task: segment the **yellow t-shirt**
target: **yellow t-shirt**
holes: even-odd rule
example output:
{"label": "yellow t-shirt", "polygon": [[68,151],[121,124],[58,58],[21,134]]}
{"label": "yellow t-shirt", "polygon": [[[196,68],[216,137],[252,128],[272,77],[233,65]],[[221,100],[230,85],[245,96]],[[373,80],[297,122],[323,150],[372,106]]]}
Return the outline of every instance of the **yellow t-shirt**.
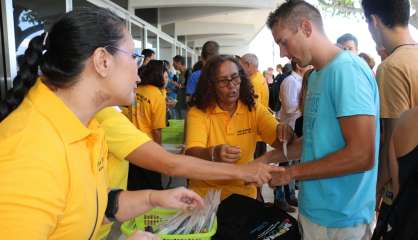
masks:
{"label": "yellow t-shirt", "polygon": [[107,149],[103,131],[99,128],[99,124],[93,119],[86,128],[71,110],[50,90],[39,79],[18,108],[0,123],[0,236],[5,239],[58,239],[62,240],[87,239],[94,238],[103,219],[107,203],[106,169],[107,161]]}
{"label": "yellow t-shirt", "polygon": [[249,77],[253,85],[254,91],[257,96],[258,94],[258,98],[255,100],[259,103],[268,108],[269,98],[269,92],[267,83],[264,77],[261,72],[257,72]]}
{"label": "yellow t-shirt", "polygon": [[[267,143],[272,144],[276,138],[276,128],[278,123],[271,113],[263,106],[257,104],[250,113],[247,106],[239,101],[236,111],[231,118],[228,112],[224,111],[217,106],[205,112],[195,107],[191,108],[188,113],[186,146],[187,144],[187,148],[197,147],[201,147],[205,148],[222,144],[227,144],[240,147],[241,151],[241,159],[235,164],[244,164],[253,160],[256,142],[256,136],[259,135]],[[243,181],[235,180],[209,181],[190,180],[190,188],[203,196],[211,188],[223,189],[221,197],[223,199],[234,193],[256,198],[256,187],[251,185],[246,185]]]}
{"label": "yellow t-shirt", "polygon": [[[107,144],[109,148],[108,168],[107,171],[109,187],[113,189],[115,188],[126,189],[128,176],[129,162],[125,160],[126,156],[145,143],[151,140],[148,136],[139,130],[120,112],[118,112],[117,107],[109,107],[102,110],[95,115],[95,119],[99,122],[101,127],[104,131]],[[106,239],[111,229],[112,224],[106,224],[101,226],[97,239]]]}
{"label": "yellow t-shirt", "polygon": [[165,90],[160,89],[152,85],[141,85],[136,90],[136,112],[134,113],[133,122],[138,128],[152,138],[151,131],[157,129],[166,128],[166,94]]}
{"label": "yellow t-shirt", "polygon": [[415,64],[418,60],[418,46],[402,46],[396,50],[388,57],[385,60],[379,67],[377,71],[377,77],[379,89],[381,110],[380,111],[381,118],[399,118],[402,113],[418,105],[418,69]]}

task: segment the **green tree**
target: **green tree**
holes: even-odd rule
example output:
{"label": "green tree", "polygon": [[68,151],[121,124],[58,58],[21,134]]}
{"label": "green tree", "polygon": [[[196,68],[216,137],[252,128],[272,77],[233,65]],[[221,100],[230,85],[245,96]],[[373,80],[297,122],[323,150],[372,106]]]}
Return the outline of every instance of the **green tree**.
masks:
{"label": "green tree", "polygon": [[[346,17],[351,16],[362,16],[363,13],[361,7],[361,0],[317,0],[321,8],[335,15],[346,16]],[[417,28],[418,28],[418,16],[416,10],[418,6],[418,0],[410,0],[412,9],[414,12],[410,19],[410,24]]]}

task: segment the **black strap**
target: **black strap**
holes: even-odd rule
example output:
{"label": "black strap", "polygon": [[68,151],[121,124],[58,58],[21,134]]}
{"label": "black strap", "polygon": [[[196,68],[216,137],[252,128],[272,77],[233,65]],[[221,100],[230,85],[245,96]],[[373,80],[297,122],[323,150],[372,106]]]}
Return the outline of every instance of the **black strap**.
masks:
{"label": "black strap", "polygon": [[373,233],[371,240],[380,240],[385,234],[387,232],[388,226],[389,221],[392,216],[393,215],[397,205],[401,198],[406,192],[401,190],[403,190],[412,181],[416,181],[416,176],[414,175],[418,167],[418,164],[415,164],[415,167],[409,168],[408,176],[407,179],[401,187],[399,188],[400,190],[397,196],[390,206],[389,210],[388,208],[388,213],[385,218],[380,221],[377,222],[377,224],[376,228]]}
{"label": "black strap", "polygon": [[121,189],[113,189],[115,190],[111,190],[108,194],[108,203],[106,208],[105,215],[109,220],[113,221],[117,221],[116,217],[115,216],[118,211],[118,198],[119,194],[124,190]]}
{"label": "black strap", "polygon": [[418,44],[416,43],[405,43],[407,44],[402,44],[398,45],[393,49],[391,53],[393,53],[399,48],[405,46],[413,46]]}

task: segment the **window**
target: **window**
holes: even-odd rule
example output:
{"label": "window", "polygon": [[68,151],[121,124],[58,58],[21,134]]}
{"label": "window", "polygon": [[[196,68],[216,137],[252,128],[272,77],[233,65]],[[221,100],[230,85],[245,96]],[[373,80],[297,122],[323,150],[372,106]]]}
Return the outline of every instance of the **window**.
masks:
{"label": "window", "polygon": [[177,41],[182,42],[180,43],[186,44],[185,38],[186,39],[184,35],[180,35],[177,37]]}
{"label": "window", "polygon": [[152,49],[157,55],[157,36],[158,38],[157,34],[154,33],[150,31],[148,31],[147,34],[148,35],[147,39],[146,48],[148,49]]}
{"label": "window", "polygon": [[121,7],[125,9],[128,9],[128,0],[111,0],[111,2],[113,2],[120,6]]}
{"label": "window", "polygon": [[133,38],[134,41],[135,51],[137,54],[141,54],[142,49],[143,51],[144,41],[143,43],[144,39],[143,35],[144,31],[143,28],[138,26],[133,23],[132,22],[131,29],[131,34]]}
{"label": "window", "polygon": [[161,27],[162,32],[166,33],[167,34],[172,37],[174,37],[175,31],[175,24],[173,23],[169,24],[163,25]]}
{"label": "window", "polygon": [[166,60],[170,62],[172,62],[172,45],[171,43],[164,40],[165,39],[160,38],[160,59],[162,60]]}

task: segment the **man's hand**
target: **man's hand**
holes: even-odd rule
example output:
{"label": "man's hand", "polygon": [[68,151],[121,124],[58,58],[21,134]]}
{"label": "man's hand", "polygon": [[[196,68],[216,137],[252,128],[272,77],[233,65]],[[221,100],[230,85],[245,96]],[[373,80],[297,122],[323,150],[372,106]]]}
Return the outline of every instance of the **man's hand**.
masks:
{"label": "man's hand", "polygon": [[229,163],[234,163],[240,159],[241,157],[241,152],[240,148],[235,146],[231,146],[227,144],[223,144],[215,146],[213,152],[215,161],[217,161]]}
{"label": "man's hand", "polygon": [[284,171],[280,173],[274,173],[272,176],[272,178],[269,183],[270,187],[274,187],[279,186],[288,185],[292,179],[291,170],[291,168],[287,167],[289,168],[284,168]]}
{"label": "man's hand", "polygon": [[237,167],[239,167],[241,171],[241,176],[240,178],[244,181],[248,183],[253,183],[257,185],[257,186],[261,186],[264,184],[269,182],[272,178],[272,174],[279,174],[283,172],[285,168],[273,166],[266,164],[258,162],[249,162],[251,163],[237,165]]}

